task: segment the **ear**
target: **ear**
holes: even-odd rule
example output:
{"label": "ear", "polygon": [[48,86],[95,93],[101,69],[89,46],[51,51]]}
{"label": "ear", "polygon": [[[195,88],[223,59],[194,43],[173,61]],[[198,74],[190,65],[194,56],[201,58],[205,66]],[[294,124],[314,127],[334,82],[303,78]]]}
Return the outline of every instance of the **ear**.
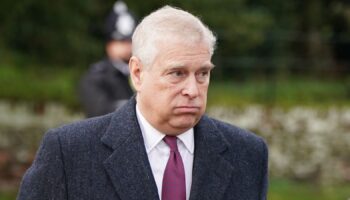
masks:
{"label": "ear", "polygon": [[143,66],[139,58],[132,56],[129,61],[129,67],[131,79],[132,83],[134,87],[137,92],[139,91],[142,83],[142,78]]}

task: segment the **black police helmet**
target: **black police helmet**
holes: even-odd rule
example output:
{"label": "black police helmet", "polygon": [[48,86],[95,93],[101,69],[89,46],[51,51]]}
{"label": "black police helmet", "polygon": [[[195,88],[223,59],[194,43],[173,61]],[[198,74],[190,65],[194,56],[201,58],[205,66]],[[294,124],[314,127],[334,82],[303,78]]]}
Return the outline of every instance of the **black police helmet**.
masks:
{"label": "black police helmet", "polygon": [[131,40],[132,35],[134,30],[136,26],[136,22],[135,18],[128,10],[128,8],[126,4],[122,1],[118,1],[114,4],[112,12],[108,15],[108,16],[106,20],[105,27],[106,37],[107,41],[114,40]]}

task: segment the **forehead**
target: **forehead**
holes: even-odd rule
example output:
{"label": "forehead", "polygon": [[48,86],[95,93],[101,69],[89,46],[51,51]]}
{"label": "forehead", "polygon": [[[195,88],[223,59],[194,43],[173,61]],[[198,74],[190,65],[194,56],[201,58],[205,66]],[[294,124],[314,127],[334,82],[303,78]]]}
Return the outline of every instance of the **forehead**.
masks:
{"label": "forehead", "polygon": [[185,67],[189,66],[204,67],[212,68],[214,66],[211,62],[211,56],[208,44],[202,43],[192,43],[178,42],[172,41],[170,42],[163,42],[157,45],[158,50],[158,54],[156,56],[154,61],[154,65],[160,67],[164,68],[175,67]]}

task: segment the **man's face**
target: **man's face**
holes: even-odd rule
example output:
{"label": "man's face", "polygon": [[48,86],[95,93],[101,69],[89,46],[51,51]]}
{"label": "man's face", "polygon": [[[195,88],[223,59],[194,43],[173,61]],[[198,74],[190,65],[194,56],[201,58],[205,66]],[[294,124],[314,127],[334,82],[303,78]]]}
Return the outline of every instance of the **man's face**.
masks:
{"label": "man's face", "polygon": [[[205,111],[210,74],[210,72],[213,67],[211,60],[211,56],[207,45],[203,44],[194,44],[190,45],[183,43],[172,42],[165,44],[158,45],[159,52],[151,66],[146,67],[142,66],[139,75],[140,78],[135,87],[137,91],[137,103],[142,113],[145,117],[155,128],[164,133],[170,135],[177,135],[195,126]],[[133,80],[134,73],[131,71]]]}

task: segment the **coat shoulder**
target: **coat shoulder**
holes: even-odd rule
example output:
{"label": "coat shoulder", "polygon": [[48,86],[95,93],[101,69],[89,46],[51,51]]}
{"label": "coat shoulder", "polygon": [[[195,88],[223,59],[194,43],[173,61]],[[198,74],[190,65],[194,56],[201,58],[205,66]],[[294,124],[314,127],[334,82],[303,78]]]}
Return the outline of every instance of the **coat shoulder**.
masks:
{"label": "coat shoulder", "polygon": [[208,118],[207,122],[212,124],[213,129],[216,129],[217,137],[222,138],[221,142],[226,144],[226,149],[222,153],[223,158],[236,168],[237,176],[234,176],[234,181],[239,180],[239,188],[241,185],[244,191],[242,194],[248,195],[247,197],[251,195],[251,198],[237,198],[238,199],[266,199],[267,188],[268,184],[268,148],[266,143],[263,138],[247,130],[243,129],[231,124],[214,119]]}
{"label": "coat shoulder", "polygon": [[85,143],[87,144],[94,140],[102,137],[102,134],[104,134],[110,123],[113,113],[97,117],[90,118],[64,125],[57,128],[52,129],[48,132],[52,132],[56,133],[59,139],[62,144],[74,145],[74,146]]}
{"label": "coat shoulder", "polygon": [[207,117],[207,118],[218,130],[229,144],[233,145],[238,146],[250,147],[255,149],[258,147],[266,148],[266,144],[265,140],[261,137],[250,131],[228,123],[213,118]]}

